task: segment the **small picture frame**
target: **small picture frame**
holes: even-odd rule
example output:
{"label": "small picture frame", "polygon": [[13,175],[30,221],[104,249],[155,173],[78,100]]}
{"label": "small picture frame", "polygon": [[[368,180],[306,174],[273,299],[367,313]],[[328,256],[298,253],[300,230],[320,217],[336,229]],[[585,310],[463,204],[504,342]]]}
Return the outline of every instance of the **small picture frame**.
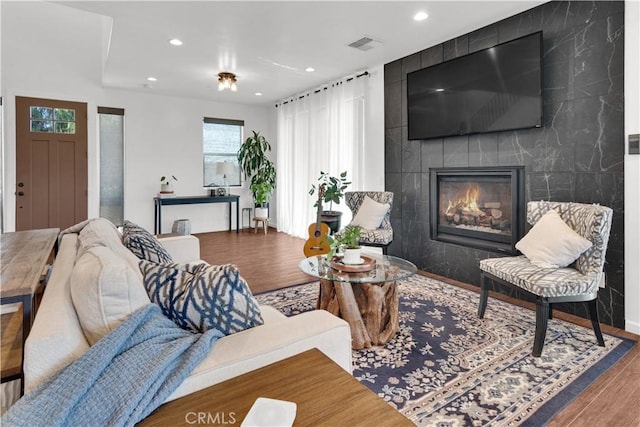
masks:
{"label": "small picture frame", "polygon": [[212,197],[222,197],[227,196],[227,193],[225,188],[223,187],[219,187],[215,188],[211,188],[209,191],[209,196]]}

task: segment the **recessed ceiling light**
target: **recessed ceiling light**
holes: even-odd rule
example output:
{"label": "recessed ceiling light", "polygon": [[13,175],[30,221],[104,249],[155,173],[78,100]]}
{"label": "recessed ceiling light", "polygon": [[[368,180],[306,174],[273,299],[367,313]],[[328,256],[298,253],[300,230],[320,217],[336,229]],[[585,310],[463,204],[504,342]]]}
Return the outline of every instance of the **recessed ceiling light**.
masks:
{"label": "recessed ceiling light", "polygon": [[176,46],[180,46],[184,43],[182,41],[176,38],[172,39],[170,39],[169,42],[172,45]]}
{"label": "recessed ceiling light", "polygon": [[311,67],[307,67],[305,70],[305,71],[310,72],[314,72],[315,70],[315,69]]}
{"label": "recessed ceiling light", "polygon": [[157,78],[153,77],[147,77],[147,79],[145,80],[152,82],[158,81],[157,80]]}
{"label": "recessed ceiling light", "polygon": [[422,21],[428,18],[428,14],[422,10],[414,15],[413,19],[417,21]]}
{"label": "recessed ceiling light", "polygon": [[442,88],[438,88],[434,90],[437,92],[442,92],[445,90]]}
{"label": "recessed ceiling light", "polygon": [[260,92],[257,92],[256,91],[255,96],[261,96],[264,95]]}

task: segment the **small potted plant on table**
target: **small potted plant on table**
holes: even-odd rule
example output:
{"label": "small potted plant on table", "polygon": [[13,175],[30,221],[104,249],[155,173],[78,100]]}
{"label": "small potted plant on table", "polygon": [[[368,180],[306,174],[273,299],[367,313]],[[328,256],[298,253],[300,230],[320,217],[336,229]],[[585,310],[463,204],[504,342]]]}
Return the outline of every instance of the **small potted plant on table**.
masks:
{"label": "small potted plant on table", "polygon": [[159,194],[162,197],[169,197],[174,195],[174,192],[172,184],[173,182],[177,181],[177,178],[173,175],[169,176],[161,176],[160,180],[161,184],[161,188]]}
{"label": "small potted plant on table", "polygon": [[361,248],[359,241],[362,230],[360,226],[348,225],[344,230],[342,234],[338,237],[326,236],[330,247],[330,251],[326,257],[330,262],[339,250],[343,255],[342,262],[345,264],[359,264],[363,262],[361,255]]}

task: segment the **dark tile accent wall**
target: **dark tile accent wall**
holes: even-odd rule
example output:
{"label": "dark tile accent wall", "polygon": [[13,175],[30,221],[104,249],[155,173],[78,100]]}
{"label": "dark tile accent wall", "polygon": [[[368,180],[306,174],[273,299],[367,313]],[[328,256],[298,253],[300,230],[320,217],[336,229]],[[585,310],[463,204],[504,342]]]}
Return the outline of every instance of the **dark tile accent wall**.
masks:
{"label": "dark tile accent wall", "polygon": [[[468,283],[479,284],[478,261],[497,254],[434,241],[429,238],[429,167],[519,165],[526,166],[526,200],[571,201],[606,205],[614,209],[613,226],[608,248],[606,269],[607,287],[599,291],[599,312],[602,323],[624,328],[624,221],[623,172],[624,140],[623,129],[624,1],[551,2],[400,59],[385,65],[385,187],[396,194],[392,215],[395,237],[388,253],[409,259],[424,270]],[[407,141],[406,80],[407,73],[532,33],[543,30],[544,78],[544,126],[540,128],[417,141]],[[569,304],[557,308],[586,317],[582,304]],[[499,289],[505,294],[514,291]]]}

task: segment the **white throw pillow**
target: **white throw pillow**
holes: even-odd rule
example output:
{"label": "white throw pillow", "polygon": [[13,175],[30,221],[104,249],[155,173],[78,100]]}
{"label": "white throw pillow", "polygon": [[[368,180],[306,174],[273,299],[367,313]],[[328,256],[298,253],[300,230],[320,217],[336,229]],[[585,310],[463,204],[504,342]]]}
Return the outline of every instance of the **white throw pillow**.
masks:
{"label": "white throw pillow", "polygon": [[[103,246],[110,249],[117,255],[126,260],[131,267],[138,273],[138,264],[139,258],[123,245],[122,240],[122,236],[113,223],[106,219],[102,218],[95,218],[88,221],[84,228],[79,232],[79,248],[77,258],[79,259],[89,248],[97,246]],[[139,273],[139,280],[142,281],[142,277]]]}
{"label": "white throw pillow", "polygon": [[530,261],[534,265],[544,268],[551,268],[566,267],[576,260],[581,254],[592,246],[591,242],[578,234],[566,224],[555,210],[550,210],[540,218],[540,219],[524,237],[516,244],[516,248],[522,252]]}
{"label": "white throw pillow", "polygon": [[116,328],[136,310],[150,302],[139,274],[123,259],[108,248],[103,246],[95,246],[90,248],[76,260],[71,276],[70,283],[71,297],[82,329],[90,345],[94,344],[107,334]]}
{"label": "white throw pillow", "polygon": [[390,208],[390,204],[383,204],[375,201],[368,196],[365,197],[360,208],[353,219],[350,225],[358,225],[365,229],[371,230],[376,229],[380,226],[384,217]]}

